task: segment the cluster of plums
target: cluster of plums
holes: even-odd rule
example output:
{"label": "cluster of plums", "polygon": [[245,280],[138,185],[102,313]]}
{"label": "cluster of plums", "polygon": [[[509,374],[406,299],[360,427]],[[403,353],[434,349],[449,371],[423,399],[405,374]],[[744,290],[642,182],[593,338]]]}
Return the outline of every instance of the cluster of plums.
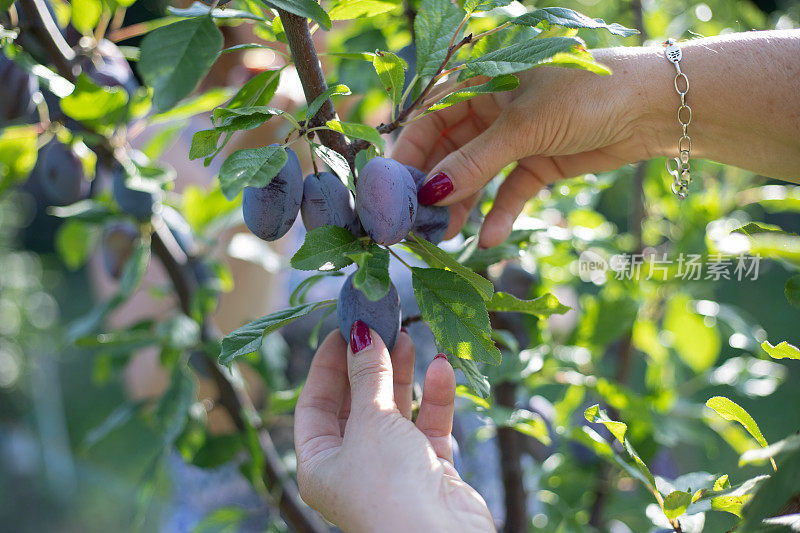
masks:
{"label": "cluster of plums", "polygon": [[[266,187],[245,187],[243,195],[243,214],[246,225],[257,236],[268,241],[280,238],[290,229],[299,213],[308,232],[328,224],[349,230],[356,237],[367,235],[378,244],[391,245],[400,242],[411,232],[436,244],[441,241],[449,225],[449,210],[444,207],[419,205],[417,194],[427,175],[416,168],[403,165],[390,158],[374,157],[361,169],[356,186],[354,204],[349,190],[338,177],[328,172],[307,175],[303,180],[299,161],[293,150],[287,148],[288,161]],[[399,296],[393,283],[386,295],[378,301],[371,301],[354,286],[352,274],[345,282],[340,292],[337,309],[340,328],[346,339],[354,320],[360,319],[376,330],[390,349],[394,346],[400,329],[401,314]]]}

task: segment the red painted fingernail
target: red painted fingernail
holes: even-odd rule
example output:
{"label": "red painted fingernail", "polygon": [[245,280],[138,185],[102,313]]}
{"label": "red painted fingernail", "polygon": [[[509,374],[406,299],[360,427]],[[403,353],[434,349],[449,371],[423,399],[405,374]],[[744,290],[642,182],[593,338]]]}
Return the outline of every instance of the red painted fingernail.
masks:
{"label": "red painted fingernail", "polygon": [[447,360],[447,356],[441,352],[434,357],[434,360],[442,358],[443,359]]}
{"label": "red painted fingernail", "polygon": [[401,327],[401,332],[408,334],[408,329],[407,331],[406,327]]}
{"label": "red painted fingernail", "polygon": [[352,352],[355,354],[370,346],[372,342],[369,327],[363,322],[359,320],[356,320],[351,327],[350,336],[350,344]]}
{"label": "red painted fingernail", "polygon": [[423,205],[432,205],[449,195],[454,189],[453,182],[445,172],[440,172],[435,175],[422,186],[418,192],[418,202]]}

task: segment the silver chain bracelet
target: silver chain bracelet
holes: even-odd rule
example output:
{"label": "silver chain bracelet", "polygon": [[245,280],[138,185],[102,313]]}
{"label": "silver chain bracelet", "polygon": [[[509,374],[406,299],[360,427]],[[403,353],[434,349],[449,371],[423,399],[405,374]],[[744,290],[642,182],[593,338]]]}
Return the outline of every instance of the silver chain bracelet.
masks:
{"label": "silver chain bracelet", "polygon": [[[685,199],[689,193],[688,187],[691,182],[689,158],[691,149],[691,139],[687,132],[692,116],[692,110],[686,103],[686,95],[689,89],[689,81],[686,75],[681,71],[680,64],[682,57],[682,51],[675,39],[670,39],[663,43],[665,47],[665,57],[675,66],[676,74],[674,81],[674,85],[681,101],[677,114],[678,121],[682,129],[682,135],[678,142],[679,157],[666,161],[667,172],[674,178],[671,188],[674,194],[680,199]],[[673,160],[676,164],[675,168],[670,167]]]}

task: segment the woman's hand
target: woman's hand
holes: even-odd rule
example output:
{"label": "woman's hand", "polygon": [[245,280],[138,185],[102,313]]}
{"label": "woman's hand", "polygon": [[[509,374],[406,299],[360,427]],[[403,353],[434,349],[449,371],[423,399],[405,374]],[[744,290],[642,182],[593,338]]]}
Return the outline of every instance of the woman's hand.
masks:
{"label": "woman's hand", "polygon": [[[481,96],[427,116],[405,127],[392,154],[395,159],[429,172],[430,177],[418,194],[421,204],[451,205],[451,224],[445,239],[459,232],[482,187],[507,165],[518,162],[501,186],[480,231],[479,246],[492,247],[504,241],[526,201],[544,187],[560,179],[615,169],[627,163],[659,156],[677,157],[681,131],[676,115],[680,101],[674,86],[675,69],[663,56],[663,46],[593,50],[594,57],[611,68],[612,76],[598,76],[581,70],[539,67],[518,74],[521,83],[514,91]],[[800,106],[796,97],[800,92],[800,54],[800,29],[743,33],[683,42],[681,67],[691,83],[686,99],[693,112],[689,133],[692,139],[691,158],[709,159],[800,184],[797,172],[800,161]]]}
{"label": "woman's hand", "polygon": [[[482,187],[510,163],[518,162],[499,189],[492,209],[486,217],[480,235],[479,246],[490,247],[504,242],[526,201],[544,187],[560,179],[586,173],[613,169],[648,156],[648,147],[653,141],[637,119],[639,110],[634,103],[641,99],[635,59],[636,55],[622,49],[594,51],[595,57],[614,71],[614,76],[601,76],[578,70],[542,66],[519,74],[520,86],[513,91],[480,96],[425,117],[405,127],[392,154],[398,161],[429,171],[432,177],[420,190],[419,199],[422,204],[451,205],[451,225],[445,238],[450,238],[460,230]],[[665,83],[672,82],[667,74]]]}
{"label": "woman's hand", "polygon": [[416,424],[410,420],[415,353],[412,339],[402,331],[391,357],[379,335],[358,320],[353,326],[349,347],[337,330],[328,335],[314,356],[306,383],[298,399],[295,426],[298,484],[304,500],[345,531],[494,531],[493,521],[484,501],[471,487],[462,481],[452,465],[451,432],[454,408],[455,379],[453,370],[445,357],[436,357],[428,368]]}

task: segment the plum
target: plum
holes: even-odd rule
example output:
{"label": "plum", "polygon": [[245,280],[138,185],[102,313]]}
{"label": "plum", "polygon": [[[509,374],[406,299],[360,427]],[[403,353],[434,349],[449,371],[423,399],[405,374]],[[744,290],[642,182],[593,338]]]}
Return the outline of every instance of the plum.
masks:
{"label": "plum", "polygon": [[307,232],[325,225],[332,225],[344,228],[355,235],[359,235],[359,224],[352,206],[350,192],[338,177],[328,172],[323,172],[318,175],[310,174],[304,179],[303,196],[301,206],[301,216]]}
{"label": "plum", "polygon": [[401,327],[401,310],[399,296],[394,284],[390,283],[390,288],[386,295],[378,301],[371,301],[358,289],[353,284],[354,272],[345,281],[340,291],[337,304],[337,316],[340,330],[346,341],[349,339],[350,330],[355,320],[361,320],[378,333],[390,351],[394,348]]}
{"label": "plum", "polygon": [[128,62],[115,44],[105,39],[98,42],[97,46],[91,52],[89,56],[85,56],[79,61],[83,72],[97,84],[101,86],[112,87],[123,87],[130,96],[137,89],[138,83]]}
{"label": "plum", "polygon": [[152,216],[155,206],[160,203],[160,196],[158,192],[153,192],[131,189],[126,185],[127,173],[124,167],[120,164],[116,163],[112,171],[112,191],[115,200],[122,210],[132,215],[140,220],[147,220]]}
{"label": "plum", "polygon": [[415,187],[417,191],[421,188],[425,181],[427,174],[421,170],[414,167],[410,165],[403,165],[410,173],[415,184]]}
{"label": "plum", "polygon": [[292,226],[298,215],[303,195],[303,180],[300,164],[297,156],[292,149],[286,148],[288,159],[286,164],[270,182],[264,188],[254,187],[244,187],[242,205],[244,220],[251,232],[260,238],[267,241],[273,241],[285,235]]}
{"label": "plum", "polygon": [[33,100],[33,96],[38,89],[38,79],[27,72],[13,60],[8,58],[1,52],[0,53],[0,93],[0,125],[28,117],[34,112],[36,106]]}
{"label": "plum", "polygon": [[362,168],[356,187],[356,211],[362,226],[367,233],[375,242],[385,245],[395,244],[404,238],[412,228],[418,210],[417,193],[412,176],[404,166],[391,158],[375,157]]}
{"label": "plum", "polygon": [[89,185],[81,159],[72,147],[53,139],[39,150],[37,161],[32,171],[30,179],[37,182],[39,188],[47,201],[51,205],[62,206],[71,204],[85,197],[88,193]]}
{"label": "plum", "polygon": [[125,222],[121,222],[112,224],[106,227],[103,236],[102,254],[103,262],[106,271],[113,279],[119,279],[125,266],[133,252],[136,241],[139,237],[139,232],[132,224]]}

